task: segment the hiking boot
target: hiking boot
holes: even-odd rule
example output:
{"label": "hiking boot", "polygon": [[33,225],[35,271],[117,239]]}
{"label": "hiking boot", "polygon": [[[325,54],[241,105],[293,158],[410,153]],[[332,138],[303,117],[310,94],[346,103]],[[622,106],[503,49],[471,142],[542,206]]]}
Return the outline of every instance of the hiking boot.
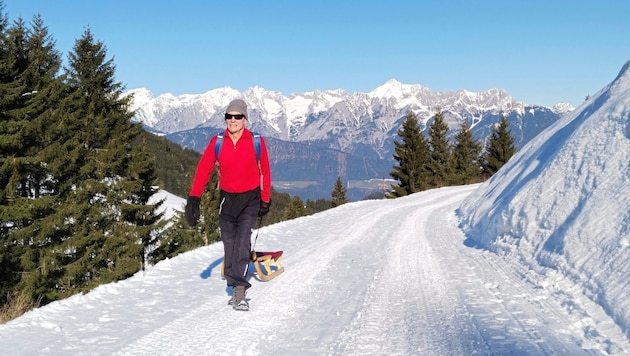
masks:
{"label": "hiking boot", "polygon": [[247,301],[244,299],[233,305],[233,309],[235,310],[242,311],[248,311],[249,309],[249,305]]}
{"label": "hiking boot", "polygon": [[249,310],[249,305],[247,301],[246,300],[246,291],[244,286],[235,286],[233,292],[233,309],[236,310],[246,311]]}

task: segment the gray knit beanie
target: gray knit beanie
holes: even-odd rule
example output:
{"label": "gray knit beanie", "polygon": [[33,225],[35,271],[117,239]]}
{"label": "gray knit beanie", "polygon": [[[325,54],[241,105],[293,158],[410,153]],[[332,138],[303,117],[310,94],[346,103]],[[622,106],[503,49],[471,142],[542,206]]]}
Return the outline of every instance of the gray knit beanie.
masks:
{"label": "gray knit beanie", "polygon": [[226,112],[225,110],[226,113],[231,112],[237,112],[245,116],[246,117],[248,117],[247,110],[247,105],[244,100],[238,99],[234,99],[236,100],[231,101],[227,107]]}

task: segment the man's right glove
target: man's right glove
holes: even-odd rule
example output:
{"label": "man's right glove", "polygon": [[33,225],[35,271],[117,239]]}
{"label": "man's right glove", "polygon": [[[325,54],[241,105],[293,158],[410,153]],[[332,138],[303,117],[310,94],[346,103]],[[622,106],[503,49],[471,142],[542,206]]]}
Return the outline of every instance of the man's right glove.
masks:
{"label": "man's right glove", "polygon": [[200,210],[199,206],[200,202],[200,197],[188,196],[187,203],[185,209],[185,215],[186,219],[190,226],[195,226],[200,218]]}
{"label": "man's right glove", "polygon": [[271,200],[268,202],[262,201],[261,199],[260,209],[258,215],[260,217],[262,217],[268,213],[271,204]]}

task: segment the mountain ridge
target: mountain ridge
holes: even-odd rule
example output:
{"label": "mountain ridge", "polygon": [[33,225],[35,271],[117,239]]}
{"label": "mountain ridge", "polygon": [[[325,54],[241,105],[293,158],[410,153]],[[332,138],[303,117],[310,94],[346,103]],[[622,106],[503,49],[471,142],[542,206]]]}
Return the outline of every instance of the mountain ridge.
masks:
{"label": "mountain ridge", "polygon": [[[240,92],[228,86],[210,90],[202,94],[187,94],[176,96],[167,93],[154,97],[148,89],[135,89],[125,93],[135,95],[130,108],[135,112],[134,120],[143,124],[150,130],[163,135],[187,148],[203,151],[209,135],[224,128],[223,113],[228,103],[235,98],[243,98],[249,105],[249,129],[267,137],[287,142],[307,144],[302,148],[313,152],[301,152],[294,145],[291,149],[296,153],[295,160],[280,152],[282,159],[278,158],[271,164],[275,179],[286,180],[295,174],[291,170],[304,164],[298,160],[309,159],[318,160],[326,157],[337,161],[328,166],[339,168],[322,172],[312,170],[304,173],[321,183],[328,195],[332,182],[339,176],[343,179],[379,179],[390,172],[393,164],[393,149],[399,128],[409,111],[417,115],[422,131],[427,128],[435,112],[441,110],[453,136],[458,131],[463,121],[467,121],[475,137],[483,142],[493,127],[506,115],[517,147],[521,146],[573,108],[565,103],[560,103],[551,108],[525,104],[514,99],[504,90],[494,89],[478,92],[464,90],[437,92],[418,84],[404,84],[395,79],[391,79],[368,93],[350,93],[342,89],[312,91],[287,95],[255,86]],[[341,154],[320,154],[322,150],[332,150]],[[315,162],[307,166],[317,167],[322,165]]]}
{"label": "mountain ridge", "polygon": [[[154,97],[150,90],[143,88],[132,89],[125,93],[135,95],[130,109],[136,112],[135,119],[147,126],[164,133],[170,133],[200,126],[223,126],[221,114],[229,102],[236,98],[245,98],[249,105],[251,123],[255,124],[260,120],[265,121],[277,134],[281,133],[281,123],[276,118],[281,114],[289,126],[305,125],[307,116],[332,110],[343,102],[347,108],[362,109],[368,106],[382,105],[387,111],[409,109],[420,116],[421,122],[433,115],[438,108],[449,112],[510,111],[518,111],[522,113],[525,107],[545,107],[538,105],[529,105],[515,100],[504,90],[494,89],[478,92],[464,90],[436,92],[419,84],[404,84],[393,78],[369,92],[348,93],[345,89],[319,90],[301,93],[292,93],[285,97],[281,92],[267,90],[258,86],[251,87],[241,92],[228,86],[209,90],[201,94],[184,94],[177,96],[167,93]],[[202,108],[195,117],[197,120],[183,120],[172,117],[176,112],[185,115],[190,111],[181,108]],[[561,102],[548,109],[559,114],[563,114],[574,109],[571,105]],[[378,117],[379,112],[372,110],[350,111],[351,117],[359,121],[365,112],[373,117]],[[173,121],[179,125],[165,125]],[[211,122],[212,118],[217,118],[216,122]],[[282,139],[281,135],[274,135]]]}

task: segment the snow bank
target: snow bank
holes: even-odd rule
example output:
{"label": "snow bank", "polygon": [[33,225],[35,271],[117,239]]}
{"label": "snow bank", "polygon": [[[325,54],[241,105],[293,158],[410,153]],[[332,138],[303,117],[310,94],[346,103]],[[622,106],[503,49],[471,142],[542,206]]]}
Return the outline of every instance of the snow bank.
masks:
{"label": "snow bank", "polygon": [[501,253],[513,255],[531,268],[549,276],[557,273],[583,287],[583,293],[602,307],[617,323],[630,339],[630,200],[630,60],[624,66],[615,80],[574,111],[569,113],[519,151],[499,172],[470,195],[460,206],[461,223],[470,243]]}

